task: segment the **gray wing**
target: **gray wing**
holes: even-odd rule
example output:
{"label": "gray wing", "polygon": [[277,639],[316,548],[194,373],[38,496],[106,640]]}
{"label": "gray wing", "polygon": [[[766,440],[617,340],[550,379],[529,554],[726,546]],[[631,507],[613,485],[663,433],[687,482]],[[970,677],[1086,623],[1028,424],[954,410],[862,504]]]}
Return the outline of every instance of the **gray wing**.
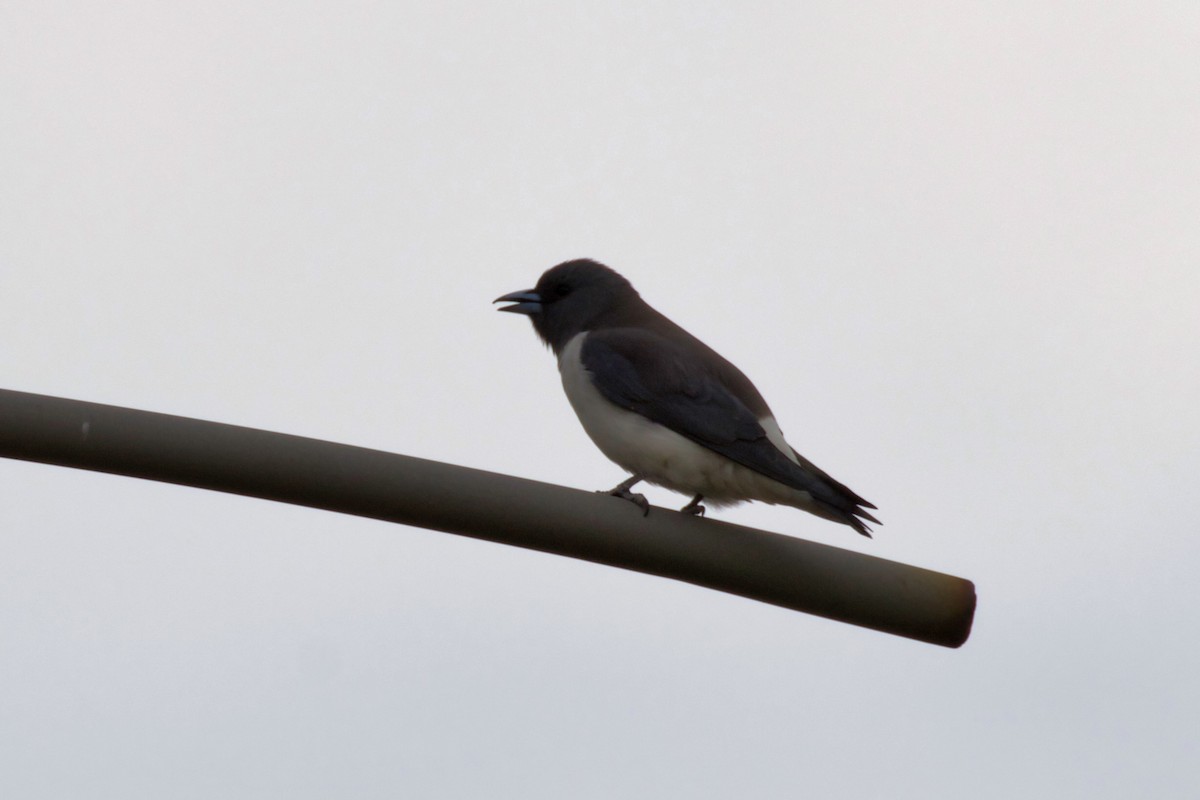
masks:
{"label": "gray wing", "polygon": [[594,384],[603,397],[616,405],[639,414],[750,469],[790,487],[809,493],[816,501],[849,517],[848,524],[865,533],[855,515],[878,522],[858,506],[874,507],[805,460],[798,466],[771,443],[754,413],[699,361],[681,346],[657,334],[640,329],[625,328],[589,332],[580,354],[583,367],[590,372]]}

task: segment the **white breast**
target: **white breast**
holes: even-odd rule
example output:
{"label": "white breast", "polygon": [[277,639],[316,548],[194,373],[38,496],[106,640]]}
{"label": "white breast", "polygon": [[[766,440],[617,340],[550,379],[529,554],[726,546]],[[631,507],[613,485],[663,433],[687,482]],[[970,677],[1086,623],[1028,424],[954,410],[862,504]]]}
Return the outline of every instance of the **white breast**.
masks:
{"label": "white breast", "polygon": [[[565,393],[589,437],[605,455],[630,473],[640,475],[647,481],[689,495],[702,494],[711,506],[751,500],[790,505],[812,511],[811,495],[798,491],[742,466],[636,413],[620,408],[604,398],[594,385],[590,374],[579,359],[586,332],[574,337],[562,351],[558,364]],[[794,461],[792,453],[773,417],[760,419],[771,442]]]}

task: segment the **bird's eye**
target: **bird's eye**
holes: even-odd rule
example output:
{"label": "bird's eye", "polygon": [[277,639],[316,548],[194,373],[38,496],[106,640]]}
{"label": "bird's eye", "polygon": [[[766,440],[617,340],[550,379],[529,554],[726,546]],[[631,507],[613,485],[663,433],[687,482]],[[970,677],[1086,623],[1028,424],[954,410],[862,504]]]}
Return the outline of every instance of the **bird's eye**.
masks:
{"label": "bird's eye", "polygon": [[558,284],[555,288],[555,294],[559,297],[564,297],[568,295],[572,290],[571,286],[567,284]]}

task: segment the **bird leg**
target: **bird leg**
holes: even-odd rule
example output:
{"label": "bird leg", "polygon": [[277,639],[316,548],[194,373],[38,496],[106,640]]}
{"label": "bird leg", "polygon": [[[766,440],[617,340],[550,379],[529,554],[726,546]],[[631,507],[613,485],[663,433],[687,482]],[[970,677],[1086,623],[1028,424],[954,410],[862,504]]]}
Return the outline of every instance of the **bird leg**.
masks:
{"label": "bird leg", "polygon": [[601,490],[597,493],[603,493],[631,501],[636,505],[643,510],[643,516],[647,516],[650,508],[648,501],[644,495],[637,493],[632,493],[630,490],[633,486],[642,480],[642,476],[635,474],[612,489],[607,491]]}
{"label": "bird leg", "polygon": [[705,516],[706,508],[700,503],[704,495],[698,494],[686,505],[680,509],[681,513],[697,516]]}

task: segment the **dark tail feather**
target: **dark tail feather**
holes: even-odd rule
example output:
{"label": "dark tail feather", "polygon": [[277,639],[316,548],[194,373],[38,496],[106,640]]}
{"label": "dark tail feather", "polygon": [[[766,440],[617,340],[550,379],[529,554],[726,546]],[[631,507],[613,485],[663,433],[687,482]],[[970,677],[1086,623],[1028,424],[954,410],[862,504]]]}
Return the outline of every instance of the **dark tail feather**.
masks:
{"label": "dark tail feather", "polygon": [[859,508],[857,508],[845,515],[845,523],[850,526],[858,533],[868,538],[872,538],[871,530],[859,517],[868,520],[878,525],[884,524],[875,517]]}
{"label": "dark tail feather", "polygon": [[871,530],[862,520],[866,520],[879,525],[883,524],[880,520],[868,512],[864,508],[876,509],[877,507],[842,486],[849,495],[853,506],[849,512],[850,519],[849,524],[861,535],[871,538]]}
{"label": "dark tail feather", "polygon": [[871,529],[861,520],[866,520],[879,525],[884,524],[865,509],[877,510],[876,506],[858,495],[846,486],[834,479],[810,461],[802,456],[792,448],[793,454],[802,467],[818,476],[830,491],[829,495],[815,498],[820,505],[827,507],[830,518],[848,525],[861,535],[871,538]]}

